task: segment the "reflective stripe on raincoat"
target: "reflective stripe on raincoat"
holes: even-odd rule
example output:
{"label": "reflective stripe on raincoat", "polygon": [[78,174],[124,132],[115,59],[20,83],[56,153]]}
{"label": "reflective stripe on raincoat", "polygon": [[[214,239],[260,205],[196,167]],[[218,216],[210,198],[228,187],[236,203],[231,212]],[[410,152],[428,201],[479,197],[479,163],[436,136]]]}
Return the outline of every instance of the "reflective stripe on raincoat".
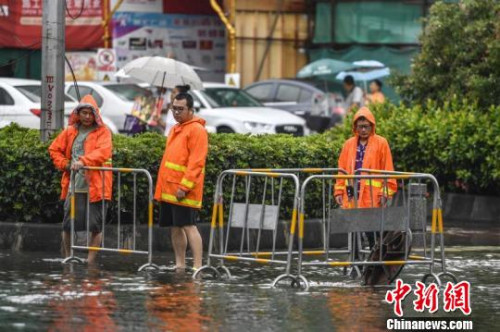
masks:
{"label": "reflective stripe on raincoat", "polygon": [[[69,168],[72,157],[72,149],[73,143],[78,134],[79,119],[78,114],[79,109],[86,107],[91,108],[94,114],[97,127],[91,132],[87,136],[84,143],[84,155],[79,157],[85,166],[106,167],[112,167],[112,136],[111,132],[103,123],[101,118],[100,111],[94,99],[91,95],[86,95],[82,99],[78,106],[73,110],[68,122],[68,127],[57,136],[48,149],[51,158],[56,168],[63,171],[61,183],[61,200],[66,199],[69,190],[70,174]],[[86,170],[85,175],[89,188],[89,202],[95,202],[103,199],[103,183],[101,171]],[[112,173],[107,171],[104,173],[104,199],[111,200],[112,186]]]}
{"label": "reflective stripe on raincoat", "polygon": [[[354,174],[358,140],[358,136],[355,126],[356,121],[361,117],[366,118],[372,125],[371,135],[369,136],[363,161],[362,168],[371,169],[392,171],[394,170],[391,152],[388,142],[385,138],[376,134],[376,125],[375,118],[370,110],[366,107],[362,107],[355,115],[353,121],[353,133],[356,135],[346,141],[339,156],[338,167],[344,169],[350,174]],[[391,197],[394,195],[397,189],[397,182],[393,179],[388,180],[386,187],[384,180],[361,180],[359,193],[358,208],[380,207],[380,196]],[[334,189],[335,191],[334,196],[343,195],[343,208],[354,208],[353,199],[349,202],[345,185],[353,185],[349,179],[347,184],[345,179],[337,179]]]}
{"label": "reflective stripe on raincoat", "polygon": [[[208,135],[204,126],[206,121],[197,117],[193,117],[193,119],[184,123],[175,125],[172,129],[168,137],[165,150],[159,170],[155,193],[155,200],[200,209],[202,205],[202,201],[204,180],[204,171],[208,147]],[[176,197],[177,189],[181,189],[186,192],[186,197],[179,201]]]}

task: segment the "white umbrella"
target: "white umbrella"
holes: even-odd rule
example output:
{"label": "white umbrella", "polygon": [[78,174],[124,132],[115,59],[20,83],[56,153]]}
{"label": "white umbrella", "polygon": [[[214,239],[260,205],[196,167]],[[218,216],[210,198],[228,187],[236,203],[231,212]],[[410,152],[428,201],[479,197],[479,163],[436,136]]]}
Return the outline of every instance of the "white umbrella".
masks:
{"label": "white umbrella", "polygon": [[353,65],[360,67],[371,68],[382,68],[386,66],[382,63],[378,61],[374,60],[361,60],[359,61],[355,61],[354,60]]}
{"label": "white umbrella", "polygon": [[353,76],[354,80],[359,81],[366,81],[373,80],[378,78],[385,77],[390,75],[390,69],[388,68],[381,68],[383,69],[379,69],[367,71],[343,71],[338,74],[337,73],[336,79],[339,80],[343,80],[346,76],[350,75]]}
{"label": "white umbrella", "polygon": [[189,84],[193,89],[203,89],[203,85],[200,78],[192,67],[182,62],[169,58],[154,56],[148,56],[135,59],[126,64],[123,68],[119,70],[115,76],[122,77],[131,77],[148,83],[152,85],[169,88],[173,88],[178,85],[185,85]]}

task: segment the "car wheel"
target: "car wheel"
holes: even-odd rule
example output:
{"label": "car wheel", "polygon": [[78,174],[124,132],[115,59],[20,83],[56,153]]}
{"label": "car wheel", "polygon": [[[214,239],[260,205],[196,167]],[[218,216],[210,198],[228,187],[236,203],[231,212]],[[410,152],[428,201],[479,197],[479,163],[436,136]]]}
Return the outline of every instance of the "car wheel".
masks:
{"label": "car wheel", "polygon": [[235,132],[232,128],[225,126],[219,126],[221,127],[217,127],[217,133],[235,133]]}

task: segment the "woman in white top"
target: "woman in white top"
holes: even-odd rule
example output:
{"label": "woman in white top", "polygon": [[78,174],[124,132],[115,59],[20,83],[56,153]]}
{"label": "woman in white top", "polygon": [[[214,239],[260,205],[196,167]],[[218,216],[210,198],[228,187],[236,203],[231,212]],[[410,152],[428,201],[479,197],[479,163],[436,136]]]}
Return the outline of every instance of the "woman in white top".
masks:
{"label": "woman in white top", "polygon": [[164,111],[162,109],[162,114],[160,119],[158,119],[158,125],[163,131],[165,136],[167,136],[172,128],[178,122],[174,118],[171,110],[171,106],[175,97],[180,93],[187,93],[190,89],[190,85],[179,85],[174,87],[170,94],[170,101]]}

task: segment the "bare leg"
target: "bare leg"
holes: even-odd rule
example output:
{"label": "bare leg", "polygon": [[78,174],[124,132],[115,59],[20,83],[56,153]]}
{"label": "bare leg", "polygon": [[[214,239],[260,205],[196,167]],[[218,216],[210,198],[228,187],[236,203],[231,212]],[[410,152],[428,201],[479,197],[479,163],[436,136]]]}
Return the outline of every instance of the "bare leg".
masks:
{"label": "bare leg", "polygon": [[66,258],[70,256],[70,249],[71,241],[70,232],[63,231],[62,234],[62,247],[61,251],[65,259]]}
{"label": "bare leg", "polygon": [[[90,246],[93,247],[99,247],[101,246],[102,234],[103,233],[92,233]],[[89,250],[88,255],[88,263],[91,264],[95,263],[96,258],[97,254],[97,251],[93,250]]]}
{"label": "bare leg", "polygon": [[190,225],[192,226],[187,226],[183,227],[187,237],[191,251],[192,251],[194,260],[193,267],[197,269],[202,266],[202,256],[203,250],[202,243],[202,239],[197,227],[194,225]]}
{"label": "bare leg", "polygon": [[178,227],[171,227],[171,236],[173,249],[175,254],[176,268],[185,268],[185,257],[187,245],[187,241],[186,234],[183,229],[184,228]]}

